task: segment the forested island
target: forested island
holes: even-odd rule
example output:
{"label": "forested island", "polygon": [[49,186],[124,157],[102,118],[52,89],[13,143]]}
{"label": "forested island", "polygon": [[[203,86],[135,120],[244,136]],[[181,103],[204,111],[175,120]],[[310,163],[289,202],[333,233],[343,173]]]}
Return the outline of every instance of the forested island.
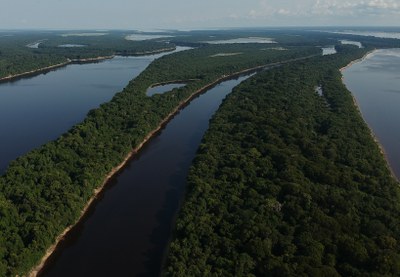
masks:
{"label": "forested island", "polygon": [[[169,55],[155,61],[110,102],[90,112],[85,120],[58,139],[43,146],[23,156],[12,162],[4,175],[0,177],[2,221],[1,236],[3,248],[1,254],[1,275],[25,274],[38,262],[55,239],[67,227],[75,223],[80,216],[82,210],[93,196],[95,190],[102,186],[107,175],[115,169],[131,152],[135,148],[172,113],[195,93],[201,91],[210,84],[240,71],[272,63],[320,54],[320,49],[313,47],[294,48],[288,51],[262,50],[260,45],[237,45],[229,46],[215,45]],[[148,87],[155,83],[165,82],[177,79],[197,79],[183,88],[175,89],[171,93],[149,97],[145,94]],[[221,58],[211,57],[221,52],[236,51],[239,47],[243,55]]]}
{"label": "forested island", "polygon": [[[118,32],[105,39],[101,36],[59,35],[45,42],[43,35],[21,38],[20,48],[15,48],[15,40],[7,47],[0,47],[0,78],[64,62],[68,59],[87,59],[110,55],[130,55],[160,51],[176,45],[191,45],[194,49],[168,55],[156,60],[112,100],[89,112],[85,120],[58,138],[22,156],[11,163],[0,181],[0,276],[26,275],[40,262],[49,248],[69,226],[75,224],[96,194],[132,154],[193,97],[221,81],[245,72],[258,71],[268,65],[269,70],[259,73],[238,87],[226,100],[212,122],[190,173],[188,191],[178,218],[164,273],[170,276],[232,275],[319,276],[400,275],[400,229],[399,184],[392,177],[383,156],[356,108],[350,94],[342,84],[339,69],[376,48],[399,47],[398,40],[306,31],[255,30],[239,31],[176,32],[172,38],[131,43],[126,37],[128,33]],[[234,39],[256,35],[273,38],[275,43],[208,44],[207,40]],[[165,94],[146,96],[147,89],[155,84],[177,81],[191,81]],[[338,54],[321,57],[321,46],[334,45]],[[360,40],[364,48],[339,44],[338,39]],[[30,48],[25,45],[41,40],[37,48]],[[57,47],[58,45],[90,45],[83,47]],[[315,90],[320,86],[324,94],[320,97]]]}
{"label": "forested island", "polygon": [[[336,47],[338,55],[320,57],[298,62],[258,74],[240,85],[226,99],[213,119],[189,174],[187,195],[176,224],[175,236],[171,244],[166,269],[166,276],[400,276],[400,193],[399,184],[390,173],[385,160],[354,104],[352,97],[342,83],[339,69],[365,54],[367,50],[356,50]],[[322,89],[322,96],[318,95],[316,89],[319,85]]]}
{"label": "forested island", "polygon": [[[399,42],[395,39],[387,39],[372,37],[362,37],[355,35],[318,32],[307,30],[294,30],[290,29],[284,30],[277,29],[263,30],[244,30],[187,31],[179,31],[169,32],[165,39],[165,33],[151,33],[120,31],[53,31],[39,32],[17,31],[3,31],[0,35],[0,80],[8,80],[21,75],[27,75],[48,70],[54,67],[62,66],[72,62],[89,61],[94,61],[117,55],[131,56],[152,54],[175,49],[176,45],[196,47],[206,46],[214,41],[219,41],[250,37],[261,38],[273,38],[272,42],[276,42],[278,46],[287,46],[296,47],[333,45],[337,44],[339,39],[357,40],[367,47],[399,47]],[[149,39],[142,39],[141,36],[149,36]]]}
{"label": "forested island", "polygon": [[55,32],[10,32],[6,35],[0,36],[0,81],[5,81],[27,75],[38,73],[68,64],[74,62],[94,62],[109,58],[115,55],[132,55],[130,56],[145,55],[174,50],[176,46],[171,43],[167,43],[163,41],[132,41],[126,39],[126,32],[109,32],[105,33],[97,32]]}

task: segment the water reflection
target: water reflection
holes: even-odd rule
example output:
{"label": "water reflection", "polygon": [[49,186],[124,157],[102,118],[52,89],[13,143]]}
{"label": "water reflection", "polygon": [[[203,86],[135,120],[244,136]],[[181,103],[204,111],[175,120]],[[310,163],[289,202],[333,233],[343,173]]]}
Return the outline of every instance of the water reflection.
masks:
{"label": "water reflection", "polygon": [[161,85],[152,87],[147,90],[146,95],[148,96],[152,96],[156,94],[163,94],[172,90],[176,88],[180,88],[186,86],[186,84],[184,83],[171,83],[169,84]]}
{"label": "water reflection", "polygon": [[208,127],[209,119],[218,108],[222,100],[233,88],[247,77],[242,77],[237,80],[226,81],[210,90],[205,94],[197,98],[170,121],[157,137],[151,140],[129,164],[112,181],[113,185],[102,195],[102,200],[97,203],[92,212],[78,227],[80,231],[68,238],[56,254],[56,259],[47,268],[42,276],[159,276],[163,255],[169,238],[172,223],[185,189],[187,173],[204,133]]}
{"label": "water reflection", "polygon": [[[139,74],[155,59],[167,54],[163,53],[154,55],[135,57],[118,57],[98,63],[85,64],[81,65],[74,64],[37,76],[0,84],[0,174],[2,174],[10,161],[27,152],[51,140],[55,139],[74,125],[83,120],[89,110],[97,107],[102,103],[109,101],[117,92],[122,90],[130,80]],[[176,51],[190,49],[187,47],[179,47]]]}
{"label": "water reflection", "polygon": [[400,49],[389,49],[387,50],[380,50],[376,51],[366,59],[347,68],[343,73],[345,83],[347,87],[355,96],[363,116],[385,150],[389,162],[398,179],[400,175],[400,130],[397,119],[400,118],[400,95],[399,91],[400,83]]}

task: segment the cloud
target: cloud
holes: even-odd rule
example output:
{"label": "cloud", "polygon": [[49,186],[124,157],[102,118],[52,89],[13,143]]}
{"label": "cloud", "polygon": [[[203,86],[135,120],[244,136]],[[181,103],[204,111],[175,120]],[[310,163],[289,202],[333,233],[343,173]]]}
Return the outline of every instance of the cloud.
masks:
{"label": "cloud", "polygon": [[354,14],[354,10],[358,4],[354,3],[341,1],[335,1],[317,0],[313,6],[310,11],[310,14],[315,15],[352,15]]}
{"label": "cloud", "polygon": [[299,1],[295,4],[293,1],[283,0],[260,0],[257,8],[253,8],[249,11],[247,16],[252,19],[260,19],[270,17],[280,17],[285,16],[298,17],[313,18],[329,16],[336,17],[334,16],[347,17],[356,16],[387,15],[400,14],[400,0],[305,0]]}
{"label": "cloud", "polygon": [[286,9],[282,9],[282,8],[278,10],[277,9],[277,14],[282,15],[291,15],[292,13],[292,12]]}
{"label": "cloud", "polygon": [[282,6],[282,2],[278,2],[274,3],[274,1],[261,0],[260,2],[259,0],[259,7],[256,9],[251,9],[249,12],[249,17],[254,18],[258,18],[274,16],[291,16],[300,14],[298,9],[290,8],[290,6],[283,4]]}
{"label": "cloud", "polygon": [[382,9],[400,9],[400,4],[395,2],[396,1],[390,0],[371,0],[373,1],[369,1],[367,5],[370,7],[372,7]]}
{"label": "cloud", "polygon": [[400,5],[397,1],[391,0],[378,0],[362,1],[364,0],[355,1],[321,0],[317,0],[309,12],[314,15],[350,16],[365,15],[380,15],[395,14],[400,13]]}

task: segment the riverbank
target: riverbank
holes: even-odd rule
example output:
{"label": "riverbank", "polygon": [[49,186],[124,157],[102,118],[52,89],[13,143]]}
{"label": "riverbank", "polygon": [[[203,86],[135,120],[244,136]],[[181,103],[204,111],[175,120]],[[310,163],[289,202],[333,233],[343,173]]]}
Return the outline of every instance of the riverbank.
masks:
{"label": "riverbank", "polygon": [[276,66],[279,64],[284,64],[296,60],[309,58],[310,56],[286,61],[258,66],[250,68],[227,75],[224,75],[212,82],[202,87],[195,91],[189,96],[183,100],[159,123],[155,129],[148,134],[146,136],[139,145],[138,145],[125,157],[121,163],[110,171],[105,178],[102,184],[98,188],[93,191],[93,195],[81,211],[78,219],[75,224],[68,226],[57,238],[53,245],[49,247],[45,254],[38,265],[32,269],[28,275],[29,277],[37,276],[39,272],[43,269],[48,259],[57,248],[58,244],[64,239],[75,225],[80,222],[92,204],[99,194],[106,186],[108,182],[116,173],[120,171],[131,158],[159,131],[184,107],[194,98],[220,83],[221,82],[227,80],[246,74],[259,71],[267,67]]}
{"label": "riverbank", "polygon": [[162,87],[167,85],[174,84],[174,85],[179,84],[186,85],[191,82],[198,81],[200,80],[198,79],[189,79],[183,80],[185,79],[181,79],[179,80],[175,80],[164,82],[155,83],[149,86],[146,91],[146,95],[149,97],[151,97],[154,95],[150,93],[151,89],[158,87]]}
{"label": "riverbank", "polygon": [[111,59],[115,57],[115,55],[110,55],[112,56],[102,56],[93,58],[79,59],[67,59],[66,62],[61,63],[33,70],[17,74],[7,76],[7,77],[0,78],[0,83],[15,81],[23,78],[36,76],[37,75],[49,72],[66,66],[72,64],[81,64],[99,62],[104,60]]}
{"label": "riverbank", "polygon": [[155,83],[149,86],[149,88],[153,88],[158,86],[162,86],[170,84],[176,84],[174,83],[180,84],[184,84],[190,82],[197,81],[200,79],[187,79],[185,80],[171,80],[171,81]]}
{"label": "riverbank", "polygon": [[102,61],[114,58],[116,56],[114,55],[110,55],[108,56],[102,56],[93,58],[75,59],[70,59],[70,63],[73,64],[78,64],[93,63]]}
{"label": "riverbank", "polygon": [[115,55],[128,56],[137,56],[152,55],[166,52],[170,52],[176,50],[176,47],[172,47],[168,48],[164,48],[156,50],[150,51],[146,51],[134,53],[126,55],[127,54],[122,53],[118,53]]}
{"label": "riverbank", "polygon": [[22,73],[11,75],[9,75],[5,77],[0,78],[0,83],[13,81],[27,77],[35,76],[53,70],[69,65],[71,62],[72,61],[68,60],[65,62],[61,63],[45,67],[34,70],[28,71]]}
{"label": "riverbank", "polygon": [[361,62],[365,60],[375,53],[375,52],[379,50],[378,49],[374,49],[372,50],[367,52],[364,56],[359,59],[357,59],[351,62],[345,66],[339,69],[340,71],[341,72],[342,72],[356,63]]}
{"label": "riverbank", "polygon": [[0,78],[0,83],[10,82],[19,80],[27,77],[31,77],[35,76],[55,70],[66,66],[72,64],[82,64],[99,62],[113,58],[120,55],[125,56],[143,56],[163,53],[172,51],[176,50],[176,47],[172,48],[165,48],[157,50],[152,51],[140,52],[128,55],[123,55],[119,53],[107,56],[101,56],[92,58],[74,59],[68,59],[64,62],[57,64],[21,73],[10,75]]}
{"label": "riverbank", "polygon": [[[383,146],[375,134],[371,126],[369,126],[364,117],[362,112],[360,108],[360,106],[352,92],[348,89],[351,93],[351,95],[353,100],[353,104],[368,127],[371,136],[377,145],[378,145],[380,152],[386,161],[387,167],[389,171],[390,171],[392,176],[395,180],[399,181],[399,180],[394,172],[393,168],[391,166],[389,161],[388,156]],[[339,69],[342,75],[342,81],[343,85],[347,88],[344,82],[343,71],[349,68],[353,65],[357,63],[361,62],[367,59],[377,51],[378,51],[378,49],[374,49],[374,50],[367,52],[362,58],[355,60],[351,62],[347,65]]]}
{"label": "riverbank", "polygon": [[[227,276],[244,276],[253,274],[267,276],[285,270],[285,276],[308,276],[311,271],[317,276],[323,276],[326,271],[338,276],[365,275],[378,275],[399,276],[399,269],[381,265],[380,261],[398,261],[399,245],[389,251],[387,245],[379,243],[384,235],[399,241],[400,234],[396,231],[400,222],[399,185],[386,169],[386,165],[361,118],[356,111],[348,92],[341,82],[339,68],[364,55],[368,50],[353,50],[340,52],[334,56],[317,58],[260,73],[240,85],[224,101],[210,123],[187,178],[189,186],[176,224],[163,276],[193,276],[223,272]],[[320,262],[320,257],[314,258],[316,244],[321,249],[326,249],[336,263],[322,262],[323,266],[319,268],[314,267]],[[319,83],[323,84],[325,94],[334,106],[329,110],[313,90]],[[357,253],[360,245],[372,245],[361,259],[347,254]],[[270,249],[280,249],[285,258],[279,261],[271,259]],[[270,234],[266,251],[259,251],[266,233]],[[233,267],[244,255],[248,267]],[[290,249],[305,249],[308,254],[300,253]],[[231,251],[226,251],[227,240],[230,246]],[[224,262],[220,263],[221,252],[224,256]],[[298,261],[298,267],[291,266]],[[287,239],[289,233],[295,235]],[[282,250],[282,240],[286,244]]]}

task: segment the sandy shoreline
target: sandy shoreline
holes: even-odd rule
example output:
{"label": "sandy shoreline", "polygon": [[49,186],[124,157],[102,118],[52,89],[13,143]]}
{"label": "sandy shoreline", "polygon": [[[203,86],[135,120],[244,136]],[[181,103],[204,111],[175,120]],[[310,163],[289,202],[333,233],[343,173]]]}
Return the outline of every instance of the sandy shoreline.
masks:
{"label": "sandy shoreline", "polygon": [[[379,140],[373,131],[373,130],[368,124],[365,120],[361,111],[360,106],[357,101],[357,100],[351,91],[349,89],[347,90],[351,92],[352,100],[353,98],[353,103],[359,113],[368,127],[370,132],[370,134],[373,139],[378,146],[380,150],[380,152],[386,161],[387,167],[391,173],[392,177],[396,180],[399,181],[396,176],[393,169],[390,164],[388,157],[385,150],[383,146],[379,141]],[[361,62],[365,60],[375,53],[379,49],[375,49],[367,53],[361,58],[353,61],[344,67],[341,68],[340,71],[342,75],[342,81],[345,86],[344,82],[343,71],[355,64],[359,62]]]}
{"label": "sandy shoreline", "polygon": [[360,58],[350,62],[350,63],[345,66],[341,68],[340,69],[341,73],[342,72],[356,63],[361,62],[365,60],[375,53],[375,52],[379,50],[377,49],[373,49],[375,50],[368,51],[364,56]]}
{"label": "sandy shoreline", "polygon": [[215,86],[224,81],[238,77],[244,74],[249,74],[263,69],[267,67],[280,65],[281,64],[285,64],[294,61],[305,59],[315,56],[315,55],[308,56],[285,61],[262,65],[239,71],[228,75],[224,75],[212,82],[200,88],[194,92],[187,98],[179,103],[159,124],[156,128],[146,135],[142,142],[137,146],[125,157],[121,163],[109,172],[100,186],[94,190],[93,195],[81,211],[80,216],[74,224],[69,226],[57,237],[55,241],[47,250],[38,265],[37,265],[26,275],[29,277],[36,277],[46,264],[47,260],[57,248],[58,245],[75,225],[80,222],[92,204],[99,194],[105,187],[110,179],[123,168],[128,161],[156,134],[184,107],[191,102],[191,100]]}

